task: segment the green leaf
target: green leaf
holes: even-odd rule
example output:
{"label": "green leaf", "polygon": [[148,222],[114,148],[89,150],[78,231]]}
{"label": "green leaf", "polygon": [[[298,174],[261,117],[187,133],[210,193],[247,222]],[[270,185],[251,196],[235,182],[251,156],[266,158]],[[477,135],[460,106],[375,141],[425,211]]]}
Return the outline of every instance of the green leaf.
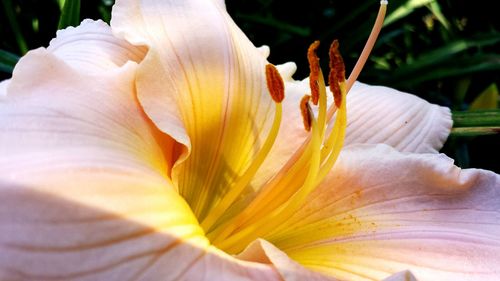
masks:
{"label": "green leaf", "polygon": [[449,60],[452,56],[463,52],[468,50],[472,48],[479,48],[495,44],[500,42],[500,34],[496,33],[489,34],[485,34],[477,36],[473,38],[456,40],[447,44],[446,45],[426,53],[415,59],[414,63],[404,66],[399,67],[399,72],[410,72],[417,69],[430,66],[435,65],[443,61]]}
{"label": "green leaf", "polygon": [[487,53],[482,52],[488,47],[500,43],[500,33],[494,33],[479,34],[471,38],[456,40],[412,59],[410,63],[401,61],[395,66],[391,65],[391,69],[384,72],[379,72],[374,75],[381,81],[392,84],[394,86],[402,86],[415,85],[427,81],[437,80],[443,78],[461,76],[468,74],[476,74],[476,72],[500,70],[500,56],[497,52]]}
{"label": "green leaf", "polygon": [[450,30],[450,24],[449,22],[443,14],[439,3],[433,1],[427,5],[428,8],[440,23],[448,30]]}
{"label": "green leaf", "polygon": [[19,59],[19,57],[18,56],[14,54],[4,50],[0,50],[0,71],[2,71],[8,73],[12,73],[13,70],[15,65]]}
{"label": "green leaf", "polygon": [[63,9],[65,2],[65,0],[58,0],[58,3],[61,11]]}
{"label": "green leaf", "polygon": [[75,26],[79,25],[80,21],[80,0],[64,0],[64,4],[59,21],[58,29],[63,29],[69,26]]}
{"label": "green leaf", "polygon": [[496,54],[478,54],[472,57],[452,58],[448,58],[447,62],[442,62],[431,67],[424,67],[413,69],[403,69],[400,71],[395,71],[393,75],[387,79],[393,81],[395,86],[417,84],[427,81],[438,80],[444,78],[462,76],[487,71],[500,71],[500,55]]}
{"label": "green leaf", "polygon": [[500,126],[500,110],[483,110],[479,111],[453,111],[452,115],[454,127],[469,127],[492,126]]}
{"label": "green leaf", "polygon": [[3,5],[5,13],[9,22],[11,29],[14,34],[19,50],[21,54],[25,54],[28,50],[27,44],[21,32],[17,19],[15,10],[11,0],[2,0]]}
{"label": "green leaf", "polygon": [[453,124],[453,128],[451,134],[452,136],[465,137],[496,134],[500,134],[500,110],[482,110],[480,111],[456,111],[452,112]]}
{"label": "green leaf", "polygon": [[451,132],[451,136],[462,137],[469,137],[487,135],[499,134],[500,132],[500,126],[496,127],[469,127],[453,128]]}
{"label": "green leaf", "polygon": [[490,109],[497,109],[498,107],[498,103],[500,95],[496,84],[494,83],[493,83],[478,96],[475,99],[471,104],[469,108],[469,110]]}
{"label": "green leaf", "polygon": [[388,15],[384,21],[384,26],[387,26],[400,19],[401,19],[410,14],[416,9],[429,4],[435,2],[435,0],[409,0],[403,5],[399,7]]}

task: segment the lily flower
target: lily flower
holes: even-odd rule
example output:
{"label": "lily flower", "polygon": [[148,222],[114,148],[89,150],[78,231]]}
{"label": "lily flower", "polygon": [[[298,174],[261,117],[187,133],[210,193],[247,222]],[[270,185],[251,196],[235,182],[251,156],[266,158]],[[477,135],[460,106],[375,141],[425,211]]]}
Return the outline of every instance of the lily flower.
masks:
{"label": "lily flower", "polygon": [[256,48],[229,17],[222,0],[118,0],[113,8],[111,26],[99,21],[84,20],[80,26],[60,31],[49,47],[32,50],[19,61],[11,79],[0,84],[0,280],[382,280],[498,280],[500,276],[500,176],[489,171],[457,168],[451,159],[438,153],[451,128],[450,110],[393,89],[354,82],[356,75],[346,79],[336,40],[330,47],[331,71],[325,83],[318,61],[319,43],[313,43],[307,52],[312,72],[308,80],[294,81],[295,64],[289,63],[275,67],[267,62],[268,48]]}

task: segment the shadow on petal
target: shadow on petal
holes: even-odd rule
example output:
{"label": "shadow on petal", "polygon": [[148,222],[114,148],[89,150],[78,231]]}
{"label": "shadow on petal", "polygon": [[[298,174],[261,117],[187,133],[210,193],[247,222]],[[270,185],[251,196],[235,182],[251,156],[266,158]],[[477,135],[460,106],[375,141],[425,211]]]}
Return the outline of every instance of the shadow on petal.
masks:
{"label": "shadow on petal", "polygon": [[272,266],[258,263],[237,260],[205,244],[202,238],[190,237],[179,228],[170,230],[152,227],[119,215],[104,211],[23,187],[0,184],[0,280],[51,280],[55,279],[74,280],[174,280],[183,279],[210,280],[214,277],[230,280],[280,280]]}

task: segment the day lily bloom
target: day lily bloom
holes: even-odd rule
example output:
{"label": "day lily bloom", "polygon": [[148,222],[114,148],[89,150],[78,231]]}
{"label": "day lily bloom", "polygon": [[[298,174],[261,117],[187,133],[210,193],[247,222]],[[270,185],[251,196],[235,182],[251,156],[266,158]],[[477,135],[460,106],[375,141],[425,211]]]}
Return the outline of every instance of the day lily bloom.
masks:
{"label": "day lily bloom", "polygon": [[32,50],[17,63],[12,78],[0,84],[0,280],[382,280],[464,280],[500,280],[500,176],[489,171],[457,168],[451,159],[439,153],[452,125],[449,110],[393,89],[346,80],[336,40],[330,47],[331,73],[324,77],[317,63],[323,49],[314,42],[307,53],[311,67],[311,78],[296,82],[292,77],[296,65],[288,63],[275,67],[267,61],[268,47],[256,48],[229,17],[222,0],[120,0],[113,7],[111,26],[99,21],[84,20],[80,26],[60,31],[49,47]]}

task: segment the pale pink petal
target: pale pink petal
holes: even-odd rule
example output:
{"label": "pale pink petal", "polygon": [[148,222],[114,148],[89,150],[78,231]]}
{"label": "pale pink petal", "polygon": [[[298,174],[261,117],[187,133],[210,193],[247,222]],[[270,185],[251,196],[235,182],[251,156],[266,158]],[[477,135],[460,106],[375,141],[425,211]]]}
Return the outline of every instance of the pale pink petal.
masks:
{"label": "pale pink petal", "polygon": [[211,251],[190,268],[180,279],[185,280],[204,280],[208,281],[215,280],[227,281],[240,280],[246,280],[250,281],[257,280],[261,280],[265,281],[272,280],[274,281],[283,280],[281,275],[274,267],[274,265],[270,264],[262,263],[258,261],[247,261],[230,256],[217,249],[211,248]]}
{"label": "pale pink petal", "polygon": [[[19,169],[11,162],[10,157],[17,159],[38,159],[43,162],[36,164],[43,168],[45,164],[55,164],[60,161],[59,157],[72,157],[73,153],[63,154],[70,151],[80,155],[81,149],[91,149],[95,152],[87,157],[102,157],[115,154],[118,160],[131,153],[151,163],[151,167],[163,173],[167,172],[167,165],[161,148],[155,136],[158,132],[154,130],[136,103],[133,82],[135,66],[130,64],[121,69],[117,69],[95,76],[91,74],[86,75],[70,67],[53,55],[42,49],[38,49],[23,57],[15,68],[13,77],[8,84],[6,98],[0,103],[1,140],[0,152],[4,161],[3,172],[7,169],[14,173]],[[68,163],[75,162],[69,158]]]}
{"label": "pale pink petal", "polygon": [[[293,62],[288,62],[283,64],[277,65],[277,69],[278,69],[282,77],[285,82],[292,82],[294,81],[292,75],[296,72],[297,68],[296,64]],[[287,89],[287,93],[287,94],[291,91]],[[287,88],[289,87],[289,84],[287,84],[288,87],[285,88]]]}
{"label": "pale pink petal", "polygon": [[452,126],[451,113],[448,108],[437,106],[415,96],[382,86],[371,86],[357,81],[348,95],[347,101],[348,117],[348,126],[346,132],[346,144],[365,143],[375,144],[380,143],[385,143],[403,152],[415,152],[419,153],[436,152],[442,147],[448,136]]}
{"label": "pale pink petal", "polygon": [[388,277],[383,280],[384,281],[418,281],[410,271],[402,271]]}
{"label": "pale pink petal", "polygon": [[269,46],[265,45],[258,47],[257,49],[266,60],[268,58],[270,54],[270,50]]}
{"label": "pale pink petal", "polygon": [[337,280],[333,278],[310,270],[305,268],[296,262],[292,260],[283,252],[270,243],[262,239],[258,239],[252,243],[241,253],[237,256],[239,259],[256,262],[264,264],[272,264],[280,274],[283,280],[290,281],[308,280],[312,281],[316,280],[318,281]]}
{"label": "pale pink petal", "polygon": [[226,8],[225,4],[225,0],[211,0],[213,1],[219,5],[223,8],[225,9]]}
{"label": "pale pink petal", "polygon": [[211,247],[188,205],[177,193],[168,178],[170,163],[168,150],[174,142],[158,132],[143,113],[136,100],[134,82],[136,65],[132,62],[96,75],[74,68],[43,48],[30,52],[20,60],[7,87],[7,94],[0,102],[0,223],[0,280],[213,280],[212,276],[224,269],[222,276],[228,280],[280,280],[272,266],[239,261]]}
{"label": "pale pink petal", "polygon": [[7,92],[7,90],[8,84],[10,80],[11,79],[7,80],[0,81],[0,100],[4,97],[6,96]]}
{"label": "pale pink petal", "polygon": [[195,0],[176,1],[132,0],[120,0],[113,8],[111,25],[114,33],[135,45],[147,45],[149,50],[144,60],[140,63],[137,76],[138,98],[146,113],[158,128],[181,144],[175,148],[179,160],[172,173],[172,177],[180,192],[190,204],[199,218],[203,218],[214,201],[244,172],[262,145],[272,124],[275,106],[267,90],[265,72],[266,59],[234,23],[225,10],[217,1]]}
{"label": "pale pink petal", "polygon": [[96,21],[85,19],[78,27],[69,27],[63,30],[58,30],[56,38],[51,41],[48,50],[76,69],[88,71],[87,73],[98,71],[104,71],[124,65],[128,61],[140,62],[144,58],[147,48],[139,46],[134,46],[122,39],[118,39],[112,34],[111,29],[107,24],[102,21]]}
{"label": "pale pink petal", "polygon": [[396,272],[410,270],[418,280],[498,280],[500,276],[500,224],[500,176],[489,171],[470,169],[462,170],[453,165],[453,160],[443,155],[431,154],[403,154],[387,146],[358,145],[345,149],[324,183],[310,196],[306,204],[289,220],[265,238],[304,266],[342,279],[353,280],[383,279]]}

